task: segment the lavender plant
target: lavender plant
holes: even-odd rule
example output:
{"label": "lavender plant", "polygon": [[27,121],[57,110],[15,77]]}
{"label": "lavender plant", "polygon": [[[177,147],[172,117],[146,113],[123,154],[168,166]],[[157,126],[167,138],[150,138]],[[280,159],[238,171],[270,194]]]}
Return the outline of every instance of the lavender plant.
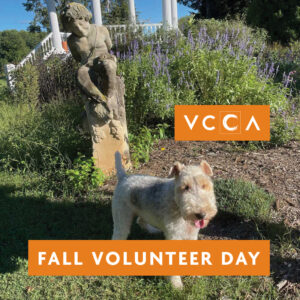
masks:
{"label": "lavender plant", "polygon": [[218,32],[215,38],[208,36],[205,29],[201,29],[196,39],[190,32],[187,38],[178,35],[161,44],[152,41],[144,44],[141,49],[138,42],[132,42],[127,52],[116,52],[120,60],[119,71],[125,79],[127,111],[130,119],[136,126],[147,125],[166,120],[172,121],[175,104],[270,104],[274,113],[280,108],[286,109],[288,102],[289,86],[279,83],[275,84],[273,80],[275,74],[278,69],[275,64],[267,65],[262,71],[257,58],[252,56],[253,48],[250,42],[244,40],[236,41],[233,46],[229,41],[235,33],[226,32],[221,36]]}

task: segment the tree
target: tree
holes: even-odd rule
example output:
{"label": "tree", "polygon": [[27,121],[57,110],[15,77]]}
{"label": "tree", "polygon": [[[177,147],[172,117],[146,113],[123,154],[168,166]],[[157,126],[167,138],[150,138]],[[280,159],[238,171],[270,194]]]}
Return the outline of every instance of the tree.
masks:
{"label": "tree", "polygon": [[197,11],[194,18],[210,18],[221,19],[227,17],[245,13],[247,7],[251,0],[178,0],[178,2],[191,8]]}
{"label": "tree", "polygon": [[291,41],[300,39],[300,5],[299,0],[253,0],[250,5],[247,14],[247,21],[250,25],[265,28],[269,33],[273,41],[280,41],[285,44]]}
{"label": "tree", "polygon": [[[128,22],[129,18],[128,0],[101,0],[102,15],[104,24],[124,24]],[[34,12],[34,18],[30,25],[27,29],[31,32],[40,32],[43,28],[50,32],[49,18],[47,9],[46,0],[27,0],[23,4],[27,12],[28,11]],[[55,0],[57,12],[59,16],[62,9],[67,3],[71,2],[70,0]],[[84,5],[91,10],[91,0],[78,0],[73,2],[77,2]]]}
{"label": "tree", "polygon": [[38,44],[45,35],[45,33],[33,33],[27,32],[23,30],[22,31],[12,30],[6,30],[0,32],[0,73],[2,72],[5,64],[10,63],[16,64],[20,62],[20,60],[24,58],[30,51],[32,49]]}
{"label": "tree", "polygon": [[0,67],[2,72],[3,70],[4,65],[8,63],[12,63],[16,64],[18,62],[29,52],[29,48],[27,46],[25,41],[21,36],[17,30],[7,30],[0,32]]}
{"label": "tree", "polygon": [[103,21],[104,24],[125,24],[129,22],[129,11],[128,0],[104,0],[102,6],[104,6]]}

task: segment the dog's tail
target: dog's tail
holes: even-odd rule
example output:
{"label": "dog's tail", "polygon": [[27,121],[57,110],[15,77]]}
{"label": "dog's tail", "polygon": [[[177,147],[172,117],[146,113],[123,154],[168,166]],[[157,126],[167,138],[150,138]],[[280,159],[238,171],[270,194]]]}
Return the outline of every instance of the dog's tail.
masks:
{"label": "dog's tail", "polygon": [[119,151],[116,151],[115,154],[115,169],[116,167],[118,181],[121,181],[125,176],[126,178],[126,173],[122,165],[121,155]]}

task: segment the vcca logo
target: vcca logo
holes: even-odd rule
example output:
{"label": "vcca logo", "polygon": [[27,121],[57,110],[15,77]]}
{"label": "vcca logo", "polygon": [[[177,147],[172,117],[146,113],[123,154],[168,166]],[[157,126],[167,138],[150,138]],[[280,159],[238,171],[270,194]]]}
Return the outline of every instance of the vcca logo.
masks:
{"label": "vcca logo", "polygon": [[270,139],[270,109],[269,105],[175,105],[175,140],[213,140],[218,141],[233,140],[237,141],[254,140],[264,140],[266,141]]}

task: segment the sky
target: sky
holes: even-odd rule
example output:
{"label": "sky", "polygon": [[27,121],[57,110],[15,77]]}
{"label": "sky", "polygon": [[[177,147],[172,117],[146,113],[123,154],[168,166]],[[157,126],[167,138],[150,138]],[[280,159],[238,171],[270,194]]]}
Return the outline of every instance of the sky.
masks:
{"label": "sky", "polygon": [[[26,11],[22,3],[26,2],[26,0],[0,0],[0,31],[5,30],[11,29],[24,30],[29,26],[29,22],[33,19],[33,14]],[[156,23],[161,22],[162,18],[162,0],[135,0],[136,11],[140,12],[139,13],[139,20],[148,23]],[[180,18],[190,14],[191,9],[186,7],[182,5],[178,5],[178,17]]]}

